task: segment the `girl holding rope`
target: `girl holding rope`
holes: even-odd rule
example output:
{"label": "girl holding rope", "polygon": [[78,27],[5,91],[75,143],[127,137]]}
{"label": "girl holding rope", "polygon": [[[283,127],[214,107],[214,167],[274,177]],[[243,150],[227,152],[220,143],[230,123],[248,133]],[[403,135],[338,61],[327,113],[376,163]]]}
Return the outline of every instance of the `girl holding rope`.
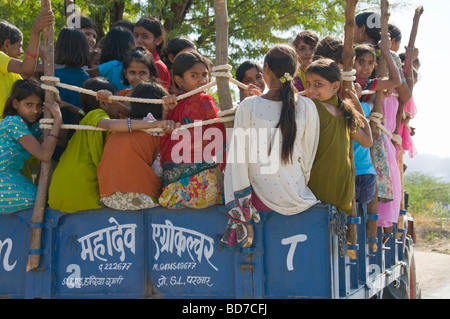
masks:
{"label": "girl holding rope", "polygon": [[22,61],[17,58],[23,53],[22,46],[23,36],[21,31],[13,25],[0,19],[0,120],[7,99],[10,94],[11,88],[15,81],[21,79],[21,75],[32,76],[35,70],[38,57],[38,52],[41,32],[44,28],[53,24],[55,20],[54,15],[52,11],[46,11],[40,13],[36,19],[32,27],[28,46],[26,51],[24,60]]}
{"label": "girl holding rope", "polygon": [[[355,47],[355,51],[356,57],[354,66],[356,73],[356,82],[365,90],[387,90],[395,88],[401,84],[399,72],[390,52],[391,43],[388,35],[379,40],[378,46],[387,63],[389,74],[389,78],[372,78],[376,65],[376,53],[372,46],[364,44]],[[355,191],[356,201],[364,204],[372,201],[375,195],[376,183],[376,172],[369,149],[363,147],[353,140],[355,169]],[[370,115],[371,109],[370,105],[365,102],[369,100],[371,94],[366,94],[360,97],[361,105],[364,111],[366,117]]]}
{"label": "girl holding rope", "polygon": [[[400,209],[400,204],[402,195],[401,186],[400,174],[396,159],[396,155],[395,146],[387,134],[381,133],[375,136],[373,147],[374,156],[373,159],[375,168],[377,173],[378,205],[379,218],[377,224],[381,227],[385,227],[389,233],[391,225],[397,222]],[[389,51],[397,67],[398,72],[400,71],[401,84],[394,88],[399,98],[394,96],[384,97],[382,102],[382,106],[384,118],[384,126],[395,136],[398,130],[396,118],[399,105],[399,100],[406,103],[411,97],[411,90],[408,84],[405,80],[402,70],[401,62],[398,56],[395,52]],[[355,18],[356,24],[354,34],[355,43],[360,44],[367,44],[378,50],[377,44],[381,41],[381,29],[374,21],[381,21],[379,14],[372,12],[365,12],[358,14]]]}
{"label": "girl holding rope", "polygon": [[351,97],[351,101],[342,101],[340,97],[342,80],[340,67],[332,59],[320,59],[313,62],[306,71],[306,96],[314,100],[320,119],[320,136],[317,152],[311,172],[311,177],[308,185],[319,200],[336,206],[340,210],[348,214],[351,208],[355,185],[353,178],[353,173],[349,156],[350,137],[364,147],[370,147],[372,143],[370,127],[365,117],[357,96],[353,91],[347,90]]}
{"label": "girl holding rope", "polygon": [[[11,89],[11,93],[6,102],[3,114],[3,119],[0,124],[0,214],[8,214],[34,206],[37,188],[32,182],[21,173],[24,163],[31,155],[40,160],[49,161],[55,148],[62,121],[62,116],[58,104],[51,105],[44,103],[44,91],[37,80],[31,78],[16,81]],[[43,105],[49,110],[54,120],[54,124],[48,136],[42,140],[38,122],[43,113]]]}
{"label": "girl holding rope", "polygon": [[[161,137],[161,164],[163,168],[163,176],[162,180],[163,190],[159,200],[160,205],[170,208],[203,208],[223,203],[223,174],[225,143],[225,127],[223,123],[217,123],[181,130],[176,134],[168,135]],[[174,81],[181,94],[197,90],[209,82],[209,61],[196,51],[180,53],[175,59],[173,65],[173,71]],[[218,118],[218,110],[211,96],[201,91],[178,102],[175,108],[170,111],[165,118],[183,124],[196,123],[194,122]]]}
{"label": "girl holding rope", "polygon": [[[158,198],[161,193],[161,183],[159,173],[155,166],[159,164],[160,136],[155,136],[142,131],[132,131],[130,126],[130,132],[113,132],[107,137],[103,154],[97,170],[100,195],[102,204],[111,208],[122,210],[133,210],[151,208],[159,205]],[[133,120],[140,120],[144,118],[161,119],[163,111],[163,104],[130,102],[131,108],[129,115]],[[131,97],[154,99],[161,99],[169,93],[159,84],[152,82],[144,82],[137,85],[131,92]],[[147,123],[143,121],[136,123]]]}
{"label": "girl holding rope", "polygon": [[[119,110],[112,104],[108,103],[107,98],[109,94],[104,98],[100,95],[101,101],[90,95],[81,94],[81,100],[86,116],[80,121],[80,125],[87,125],[100,128],[107,131],[91,130],[77,130],[69,142],[53,174],[49,189],[49,204],[50,208],[69,213],[91,209],[102,208],[100,201],[99,189],[97,177],[97,168],[102,156],[105,140],[109,132],[128,132],[134,130],[138,130],[154,128],[161,128],[166,132],[171,132],[176,125],[171,121],[160,121],[154,122],[130,119],[119,119]],[[95,91],[106,90],[116,93],[116,87],[104,78],[95,77],[85,82],[83,88]]]}

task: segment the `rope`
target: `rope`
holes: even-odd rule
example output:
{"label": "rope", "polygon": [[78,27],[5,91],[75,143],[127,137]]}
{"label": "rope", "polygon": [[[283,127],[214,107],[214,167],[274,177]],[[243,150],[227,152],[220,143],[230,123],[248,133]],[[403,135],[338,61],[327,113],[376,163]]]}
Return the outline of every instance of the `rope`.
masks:
{"label": "rope", "polygon": [[[221,117],[223,118],[218,118],[201,121],[197,121],[180,126],[177,130],[182,129],[186,129],[194,127],[219,123],[223,123],[227,122],[234,121],[234,117]],[[88,125],[63,124],[60,129],[90,130],[95,131],[108,131],[105,129]],[[40,125],[38,126],[42,129],[46,130],[44,129],[50,130],[54,121],[52,118],[44,118],[39,121]],[[150,133],[161,133],[164,131],[160,128],[153,128],[151,129],[147,129],[141,130]]]}
{"label": "rope", "polygon": [[372,111],[368,118],[372,122],[376,123],[377,127],[387,135],[393,141],[397,144],[401,146],[402,144],[402,140],[401,136],[397,134],[393,134],[385,127],[383,125],[381,121],[384,117],[382,113],[374,112]]}
{"label": "rope", "polygon": [[[48,76],[41,76],[42,82],[51,82],[55,85],[41,84],[42,89],[54,92],[59,98],[59,91],[56,86],[81,93],[93,96],[97,96],[97,92],[67,84],[61,83],[59,78]],[[198,121],[181,126],[180,128],[189,128],[197,126],[228,122],[233,121],[237,106],[231,109],[222,111],[218,113],[219,118],[203,121]],[[234,79],[230,72],[233,66],[225,65],[213,66],[211,74],[212,77],[226,77],[231,82],[235,84],[242,89],[247,90],[248,86]],[[401,145],[401,137],[397,134],[393,134],[382,125],[381,120],[384,116],[380,113],[372,112],[368,118],[371,121],[375,122],[380,129],[389,136],[392,140]],[[139,98],[124,96],[119,96],[111,95],[108,99],[115,100],[142,103],[146,103],[159,104],[163,103],[162,99],[155,99]],[[180,95],[175,99],[178,101],[199,93],[217,85],[217,81],[213,81],[196,89]],[[91,126],[79,125],[63,124],[60,129],[92,130],[105,131],[105,129]],[[355,81],[356,69],[348,71],[342,71],[342,81]],[[51,129],[53,121],[52,119],[40,119],[40,129]],[[162,133],[162,129],[158,128],[150,129],[143,131]],[[377,91],[364,90],[361,94],[372,94]],[[299,93],[305,96],[305,90]]]}
{"label": "rope", "polygon": [[349,71],[341,71],[342,79],[343,81],[347,81],[354,82],[356,79],[356,75],[355,77],[356,71],[357,70],[353,69]]}

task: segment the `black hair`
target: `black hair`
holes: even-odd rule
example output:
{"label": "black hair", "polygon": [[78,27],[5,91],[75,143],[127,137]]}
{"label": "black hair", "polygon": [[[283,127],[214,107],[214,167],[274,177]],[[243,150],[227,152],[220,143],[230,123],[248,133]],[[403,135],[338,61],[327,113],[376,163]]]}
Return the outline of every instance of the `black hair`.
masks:
{"label": "black hair", "polygon": [[111,27],[113,28],[118,27],[122,27],[127,29],[133,32],[134,30],[135,23],[127,20],[119,20]]}
{"label": "black hair", "polygon": [[256,63],[252,61],[244,61],[244,62],[240,64],[238,68],[236,70],[236,79],[240,82],[242,82],[245,76],[245,72],[250,69],[255,68],[258,72],[262,73],[262,68]]}
{"label": "black hair", "polygon": [[66,27],[61,30],[55,45],[55,63],[66,66],[71,67],[81,67],[88,64],[89,60],[89,44],[86,37],[83,32],[79,29]]}
{"label": "black hair", "polygon": [[130,84],[125,75],[126,70],[129,66],[132,61],[135,61],[144,64],[148,69],[150,73],[150,78],[154,79],[158,78],[158,71],[152,54],[146,49],[141,47],[138,47],[132,51],[125,56],[123,60],[123,70],[124,76],[123,74],[124,79],[123,84],[127,86],[131,85]]}
{"label": "black hair", "polygon": [[402,40],[402,35],[401,31],[397,26],[390,24],[388,24],[388,32],[391,39],[395,39],[398,43],[399,42]]}
{"label": "black hair", "polygon": [[96,33],[98,33],[98,28],[94,21],[87,16],[85,15],[81,15],[80,20],[80,29],[91,29],[95,30]]}
{"label": "black hair", "polygon": [[375,61],[374,69],[372,73],[369,77],[373,79],[376,73],[377,55],[375,50],[373,46],[366,44],[361,44],[354,47],[355,57],[355,62],[358,58],[362,58],[365,54],[369,54],[373,56]]}
{"label": "black hair", "polygon": [[365,12],[358,14],[355,18],[355,23],[360,27],[365,26],[365,32],[367,36],[375,41],[375,44],[379,42],[381,38],[381,27],[379,23],[377,22],[381,21],[381,19],[379,14],[375,12]]}
{"label": "black hair", "polygon": [[167,43],[167,44],[164,50],[162,58],[167,67],[170,69],[172,68],[172,62],[171,62],[168,57],[170,53],[171,54],[175,57],[178,53],[188,48],[192,48],[196,52],[197,48],[194,42],[187,38],[183,37],[177,37],[172,39]]}
{"label": "black hair", "polygon": [[327,36],[320,40],[317,46],[315,51],[315,55],[313,59],[316,60],[322,58],[329,58],[333,60],[337,63],[343,63],[342,59],[343,43],[342,39],[338,37],[331,36]]}
{"label": "black hair", "polygon": [[13,106],[13,102],[16,98],[19,102],[27,98],[33,94],[37,96],[43,101],[45,100],[45,91],[41,87],[41,82],[33,78],[26,78],[28,79],[23,79],[17,80],[13,85],[10,94],[5,103],[5,106],[3,112],[3,118],[7,116],[17,115],[17,110]]}
{"label": "black hair", "polygon": [[157,18],[153,16],[148,16],[150,17],[141,18],[135,25],[135,27],[142,27],[146,29],[153,34],[155,38],[162,36],[162,40],[160,44],[156,47],[157,52],[161,55],[165,47],[166,43],[166,39],[165,30],[160,20]]}
{"label": "black hair", "polygon": [[[173,77],[177,76],[183,77],[183,74],[197,63],[203,63],[206,67],[209,73],[210,71],[210,61],[202,55],[196,51],[190,51],[188,52],[184,52],[178,55],[175,59],[172,68]],[[179,88],[178,86],[175,81],[177,88]]]}
{"label": "black hair", "polygon": [[[276,127],[280,128],[282,136],[281,159],[282,163],[292,163],[293,148],[297,133],[296,117],[295,112],[295,95],[296,91],[292,80],[281,81],[281,97],[282,105],[280,117]],[[289,44],[278,44],[270,49],[266,55],[263,63],[274,73],[276,77],[285,79],[287,73],[293,78],[297,69],[298,63],[297,54],[293,46]]]}
{"label": "black hair", "polygon": [[100,59],[100,64],[113,60],[123,61],[124,56],[128,53],[135,48],[135,42],[133,34],[130,30],[122,27],[117,27],[110,30],[106,35],[103,41],[102,45],[102,49]]}
{"label": "black hair", "polygon": [[6,40],[10,40],[10,43],[13,44],[23,40],[23,36],[22,33],[17,27],[10,23],[4,20],[0,20],[0,46],[1,48]]}
{"label": "black hair", "polygon": [[317,44],[319,40],[319,39],[316,33],[312,31],[306,30],[307,31],[303,31],[297,34],[293,42],[292,43],[294,47],[297,47],[298,46],[300,41],[303,41],[305,44],[310,45],[315,47]]}
{"label": "black hair", "polygon": [[[311,73],[319,76],[332,83],[339,81],[342,85],[342,76],[341,71],[337,63],[332,60],[327,58],[325,58],[314,61],[310,64],[306,70],[306,75]],[[348,99],[344,100],[340,99],[338,92],[339,109],[343,114],[347,122],[347,126],[350,128],[352,132],[356,131],[358,127],[363,125],[360,113],[355,110],[352,103]]]}
{"label": "black hair", "polygon": [[[159,84],[154,82],[144,82],[137,85],[130,93],[131,97],[141,98],[156,99],[161,99],[168,94],[167,90]],[[152,113],[155,119],[162,119],[162,114],[163,108],[162,104],[132,102],[130,103],[131,109],[129,115],[130,118],[142,118],[146,117],[148,113]]]}
{"label": "black hair", "polygon": [[[104,77],[95,77],[89,79],[84,82],[82,87],[89,90],[95,91],[104,90],[109,90],[114,96],[117,92],[117,88]],[[86,114],[91,111],[100,107],[100,102],[95,98],[97,97],[84,93],[80,93],[80,103],[83,109]]]}

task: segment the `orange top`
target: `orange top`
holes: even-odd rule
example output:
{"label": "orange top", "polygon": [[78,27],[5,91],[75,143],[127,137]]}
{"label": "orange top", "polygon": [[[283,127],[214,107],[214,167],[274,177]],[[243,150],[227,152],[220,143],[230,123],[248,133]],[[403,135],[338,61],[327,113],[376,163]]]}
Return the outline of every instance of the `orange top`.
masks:
{"label": "orange top", "polygon": [[128,193],[131,192],[145,194],[157,199],[161,192],[161,182],[151,167],[159,152],[160,140],[160,136],[154,136],[142,131],[135,131],[133,132],[118,132],[110,133],[106,141],[102,158],[98,166],[97,174],[99,185],[100,197],[106,197],[117,191]]}

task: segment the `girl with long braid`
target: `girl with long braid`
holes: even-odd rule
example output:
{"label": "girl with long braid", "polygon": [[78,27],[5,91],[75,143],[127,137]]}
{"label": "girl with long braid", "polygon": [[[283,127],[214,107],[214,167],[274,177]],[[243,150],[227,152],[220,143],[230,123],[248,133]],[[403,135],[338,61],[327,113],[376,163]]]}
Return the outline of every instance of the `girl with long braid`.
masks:
{"label": "girl with long braid", "polygon": [[250,221],[259,222],[259,211],[272,211],[285,215],[293,215],[304,211],[318,202],[315,196],[307,186],[318,143],[319,133],[319,118],[314,103],[309,99],[299,95],[293,84],[293,79],[298,65],[296,51],[291,45],[281,44],[272,48],[265,57],[263,71],[263,78],[269,90],[264,95],[248,97],[242,101],[236,113],[224,177],[225,201],[229,219],[227,227],[221,241],[230,248],[247,247],[251,246],[252,236]]}

